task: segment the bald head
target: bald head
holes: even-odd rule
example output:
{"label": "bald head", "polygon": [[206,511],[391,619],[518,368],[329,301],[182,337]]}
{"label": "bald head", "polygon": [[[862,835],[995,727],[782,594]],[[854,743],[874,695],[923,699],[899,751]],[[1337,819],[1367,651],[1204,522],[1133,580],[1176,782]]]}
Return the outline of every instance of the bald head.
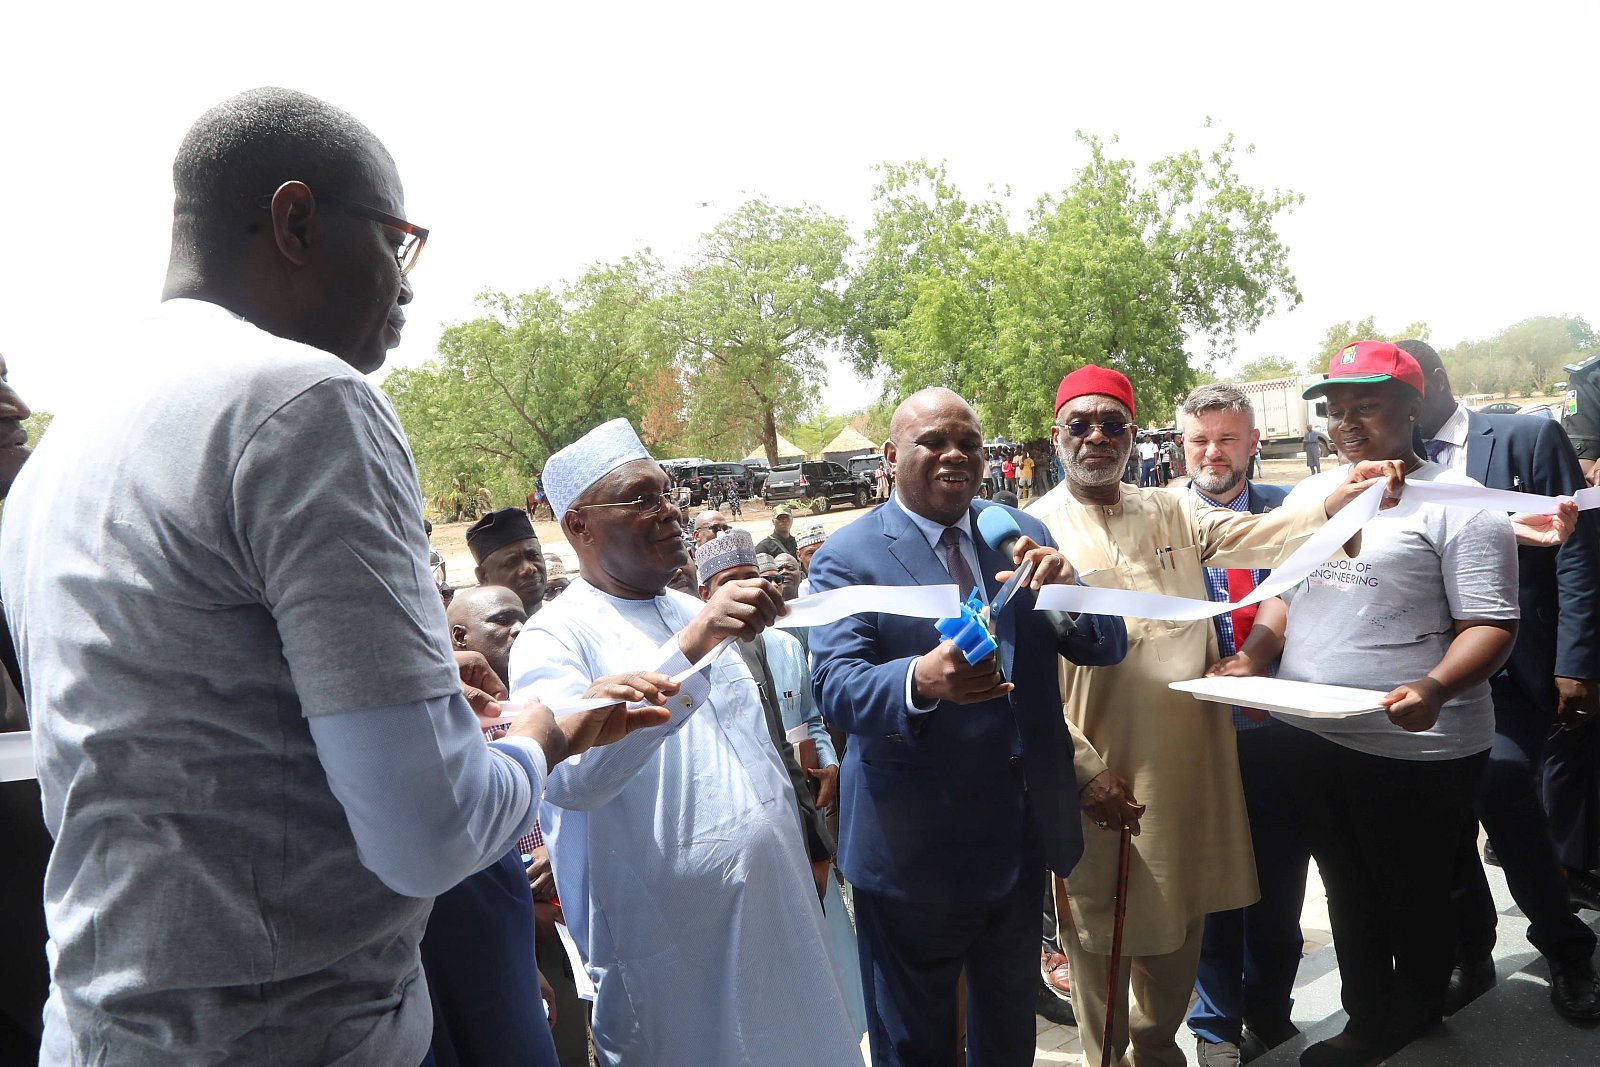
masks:
{"label": "bald head", "polygon": [[272,87],[251,90],[222,102],[202,115],[185,136],[173,165],[175,199],[171,249],[163,299],[194,298],[221,305],[264,331],[332,353],[365,374],[382,366],[388,350],[399,344],[412,291],[399,266],[427,233],[406,221],[402,187],[394,161],[370,130],[344,111],[306,94]]}
{"label": "bald head", "polygon": [[977,413],[960,395],[945,387],[928,387],[912,394],[899,404],[890,418],[890,440],[898,438],[922,423],[929,412],[952,406],[962,408],[977,423]]}
{"label": "bald head", "polygon": [[896,493],[902,505],[914,513],[949,527],[965,516],[982,476],[984,461],[983,437],[976,412],[965,400],[949,389],[935,387],[918,391],[899,405],[891,418],[890,439],[884,449],[885,460],[895,468]]}
{"label": "bald head", "polygon": [[1426,388],[1421,412],[1418,418],[1418,426],[1425,440],[1433,438],[1457,407],[1450,379],[1437,352],[1423,340],[1409,339],[1397,343],[1398,347],[1413,357],[1421,369]]}
{"label": "bald head", "polygon": [[509,684],[509,651],[527,618],[520,596],[509,588],[481,585],[457,591],[448,608],[447,615],[452,648],[461,651],[473,651],[482,654],[502,680]]}
{"label": "bald head", "polygon": [[356,197],[378,174],[395,171],[394,160],[370,130],[347,112],[312,96],[285,88],[263,87],[240,93],[205,112],[187,132],[173,164],[174,205],[173,255],[204,263],[239,251],[254,226],[266,221],[258,202],[289,180],[304,182],[315,191]]}

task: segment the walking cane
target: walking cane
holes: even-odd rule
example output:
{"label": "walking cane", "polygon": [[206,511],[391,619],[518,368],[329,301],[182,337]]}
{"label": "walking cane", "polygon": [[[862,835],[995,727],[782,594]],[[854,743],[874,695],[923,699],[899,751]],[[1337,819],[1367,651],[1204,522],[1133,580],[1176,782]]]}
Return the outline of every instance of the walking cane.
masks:
{"label": "walking cane", "polygon": [[1113,1051],[1113,1027],[1120,985],[1120,967],[1131,849],[1132,829],[1124,823],[1120,836],[1117,883],[1114,899],[1113,932],[1106,1000],[1106,1010],[1102,1042],[1101,1067],[1111,1067]]}

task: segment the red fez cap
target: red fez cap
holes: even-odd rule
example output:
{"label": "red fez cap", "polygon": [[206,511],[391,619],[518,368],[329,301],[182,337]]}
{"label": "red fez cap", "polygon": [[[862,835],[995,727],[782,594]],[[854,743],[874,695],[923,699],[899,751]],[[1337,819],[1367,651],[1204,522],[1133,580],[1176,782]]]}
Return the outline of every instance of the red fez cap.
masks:
{"label": "red fez cap", "polygon": [[1056,415],[1070,401],[1085,395],[1104,395],[1120,401],[1127,407],[1130,417],[1134,416],[1134,401],[1132,388],[1128,378],[1118,371],[1090,364],[1073,371],[1062,379],[1056,396],[1055,407]]}

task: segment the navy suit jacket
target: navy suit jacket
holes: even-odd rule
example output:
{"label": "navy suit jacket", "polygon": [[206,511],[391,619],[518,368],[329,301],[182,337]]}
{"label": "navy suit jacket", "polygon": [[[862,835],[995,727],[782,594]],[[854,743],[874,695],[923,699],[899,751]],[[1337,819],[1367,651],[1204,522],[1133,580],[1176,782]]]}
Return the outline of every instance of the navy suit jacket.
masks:
{"label": "navy suit jacket", "polygon": [[[892,898],[944,903],[993,901],[1014,888],[1025,872],[1047,866],[1065,877],[1083,854],[1071,739],[1063,715],[1057,655],[1091,666],[1120,662],[1127,649],[1122,619],[1080,615],[1076,633],[1063,641],[1046,613],[1034,611],[1035,594],[1025,589],[999,614],[996,634],[1002,671],[1017,687],[1005,697],[971,706],[942,702],[926,714],[910,715],[906,700],[907,670],[912,661],[941,641],[932,620],[866,613],[811,630],[816,698],[830,722],[850,735],[840,774],[841,822],[838,863],[856,887]],[[932,585],[952,582],[942,560],[897,502],[891,500],[831,536],[810,562],[810,587],[817,592],[848,585]],[[984,589],[991,598],[999,586],[993,576],[1013,564],[975,535],[978,510],[1004,506],[975,500],[966,517],[977,545]],[[1054,545],[1040,521],[1008,507],[1023,533],[1042,545]]]}
{"label": "navy suit jacket", "polygon": [[[1583,511],[1573,536],[1558,549],[1518,546],[1521,621],[1512,653],[1495,682],[1496,688],[1510,683],[1537,708],[1553,716],[1556,698],[1554,676],[1600,680],[1600,593],[1595,586],[1600,555],[1600,516]],[[1468,414],[1466,473],[1485,486],[1553,496],[1571,495],[1586,485],[1574,448],[1557,421],[1522,415]]]}
{"label": "navy suit jacket", "polygon": [[1248,510],[1252,513],[1260,514],[1275,509],[1282,504],[1289,492],[1289,487],[1262,484],[1251,481],[1247,483],[1248,499]]}

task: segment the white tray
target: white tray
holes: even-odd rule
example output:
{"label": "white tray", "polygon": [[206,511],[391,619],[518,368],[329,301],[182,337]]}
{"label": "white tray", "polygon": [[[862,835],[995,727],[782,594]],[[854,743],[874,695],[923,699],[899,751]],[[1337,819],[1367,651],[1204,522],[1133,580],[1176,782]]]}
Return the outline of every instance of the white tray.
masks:
{"label": "white tray", "polygon": [[0,733],[0,782],[9,781],[28,780],[36,778],[31,741],[31,732],[27,731]]}
{"label": "white tray", "polygon": [[1240,705],[1298,717],[1342,718],[1382,711],[1380,701],[1386,692],[1260,676],[1246,677],[1209,677],[1168,683],[1170,688],[1219,703]]}

